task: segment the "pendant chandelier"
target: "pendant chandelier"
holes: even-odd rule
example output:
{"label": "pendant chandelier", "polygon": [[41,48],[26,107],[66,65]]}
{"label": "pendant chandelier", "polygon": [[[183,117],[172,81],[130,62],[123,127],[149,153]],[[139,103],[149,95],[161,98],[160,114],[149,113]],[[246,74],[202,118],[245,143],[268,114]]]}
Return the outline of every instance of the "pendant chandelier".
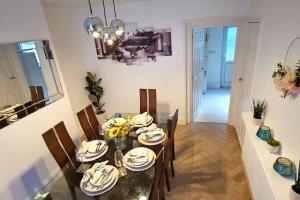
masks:
{"label": "pendant chandelier", "polygon": [[86,18],[85,22],[84,23],[84,27],[88,34],[90,34],[95,38],[99,38],[101,39],[109,45],[113,45],[116,41],[122,40],[124,36],[124,22],[120,19],[117,18],[115,4],[115,0],[111,0],[113,1],[114,14],[114,18],[111,22],[109,26],[108,25],[107,21],[105,4],[104,0],[102,0],[104,14],[105,26],[104,25],[101,19],[96,16],[93,15],[93,13],[90,0],[88,0],[90,11],[90,16]]}

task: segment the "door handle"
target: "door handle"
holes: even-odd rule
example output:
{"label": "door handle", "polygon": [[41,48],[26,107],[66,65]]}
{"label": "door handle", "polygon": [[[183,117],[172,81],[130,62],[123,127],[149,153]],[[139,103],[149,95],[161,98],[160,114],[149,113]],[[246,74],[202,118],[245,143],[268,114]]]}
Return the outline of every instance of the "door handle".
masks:
{"label": "door handle", "polygon": [[241,77],[237,80],[240,82],[244,81],[243,80],[243,78]]}

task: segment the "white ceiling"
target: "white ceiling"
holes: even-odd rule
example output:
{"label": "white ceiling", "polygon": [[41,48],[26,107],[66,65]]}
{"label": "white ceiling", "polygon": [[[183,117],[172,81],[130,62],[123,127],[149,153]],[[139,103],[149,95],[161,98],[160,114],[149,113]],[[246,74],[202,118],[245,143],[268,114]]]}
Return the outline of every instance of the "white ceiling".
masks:
{"label": "white ceiling", "polygon": [[[88,7],[88,0],[40,0],[44,3],[43,4],[51,6],[60,7],[66,7],[75,8]],[[124,3],[136,2],[141,1],[151,1],[149,0],[115,0],[116,5],[117,4]],[[102,0],[91,0],[91,4],[94,6],[99,5],[97,6],[102,5]],[[105,4],[108,5],[108,4],[112,4],[112,0],[105,0]]]}

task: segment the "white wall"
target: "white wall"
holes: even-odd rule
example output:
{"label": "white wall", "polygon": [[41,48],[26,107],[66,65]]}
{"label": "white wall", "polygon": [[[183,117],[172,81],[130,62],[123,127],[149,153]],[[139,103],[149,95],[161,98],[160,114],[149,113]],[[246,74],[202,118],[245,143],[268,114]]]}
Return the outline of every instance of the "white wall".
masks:
{"label": "white wall", "polygon": [[223,27],[216,27],[212,28],[208,28],[207,31],[208,36],[207,45],[207,74],[207,82],[208,88],[220,88],[221,84],[221,74],[222,54],[223,33]]}
{"label": "white wall", "polygon": [[256,6],[261,9],[261,13],[256,13],[257,16],[261,15],[262,20],[261,29],[254,81],[253,92],[253,97],[258,98],[266,99],[268,103],[268,111],[266,119],[266,124],[273,128],[275,133],[275,137],[281,141],[283,146],[283,155],[299,161],[300,147],[299,143],[300,139],[299,129],[300,111],[300,97],[293,99],[283,99],[279,97],[281,95],[275,88],[271,78],[273,70],[276,69],[276,64],[279,62],[283,62],[286,51],[290,43],[295,37],[300,35],[300,28],[299,23],[300,15],[299,11],[300,7],[300,2],[296,0],[289,0],[285,1],[275,0],[265,0]]}
{"label": "white wall", "polygon": [[[118,16],[126,22],[138,22],[138,26],[153,26],[156,28],[172,28],[172,40],[173,56],[169,57],[158,57],[157,62],[145,63],[139,66],[128,66],[114,63],[110,60],[97,60],[94,42],[92,38],[86,34],[83,28],[83,22],[90,12],[86,9],[75,9],[74,14],[70,14],[67,18],[75,21],[69,23],[76,26],[77,30],[76,34],[80,34],[80,40],[86,65],[92,68],[99,76],[103,78],[104,96],[103,100],[106,104],[105,108],[109,116],[115,112],[139,112],[139,99],[138,88],[157,88],[158,112],[163,113],[160,119],[168,113],[174,112],[176,108],[179,108],[179,123],[185,123],[186,119],[186,38],[185,21],[189,19],[214,16],[243,16],[247,15],[249,3],[248,0],[228,0],[224,1],[214,0],[191,0],[187,1],[177,0],[153,0],[151,1],[139,2],[117,5]],[[98,7],[93,10],[99,16],[103,18],[102,9]],[[112,15],[112,9],[107,7],[108,13],[108,18],[111,19]],[[75,81],[79,81],[78,77],[73,77]],[[48,18],[55,17],[46,15]]]}
{"label": "white wall", "polygon": [[[40,187],[41,183],[57,170],[58,166],[52,157],[43,140],[41,134],[62,120],[64,121],[72,137],[78,140],[78,135],[76,126],[66,90],[65,91],[65,97],[54,103],[34,113],[27,117],[20,120],[15,123],[0,130],[0,155],[1,159],[0,176],[0,199],[6,200],[15,199],[22,200],[31,195],[34,189]],[[2,0],[0,3],[0,42],[13,42],[26,40],[49,39],[51,40],[46,22],[40,2],[36,0],[18,1],[20,0]],[[57,66],[60,66],[57,59]],[[63,81],[62,82],[64,89],[65,89]],[[59,75],[61,73],[59,68]]]}

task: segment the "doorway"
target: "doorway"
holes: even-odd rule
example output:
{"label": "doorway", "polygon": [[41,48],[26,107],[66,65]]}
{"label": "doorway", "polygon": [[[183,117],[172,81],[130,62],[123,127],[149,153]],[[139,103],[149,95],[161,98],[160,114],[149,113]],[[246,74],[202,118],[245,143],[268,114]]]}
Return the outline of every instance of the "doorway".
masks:
{"label": "doorway", "polygon": [[197,122],[210,122],[227,123],[229,110],[231,89],[233,72],[233,68],[235,63],[235,54],[236,48],[238,27],[234,25],[229,26],[222,26],[202,28],[194,28],[192,32],[193,43],[192,46],[192,93],[193,97],[192,100],[193,116],[192,121]]}

